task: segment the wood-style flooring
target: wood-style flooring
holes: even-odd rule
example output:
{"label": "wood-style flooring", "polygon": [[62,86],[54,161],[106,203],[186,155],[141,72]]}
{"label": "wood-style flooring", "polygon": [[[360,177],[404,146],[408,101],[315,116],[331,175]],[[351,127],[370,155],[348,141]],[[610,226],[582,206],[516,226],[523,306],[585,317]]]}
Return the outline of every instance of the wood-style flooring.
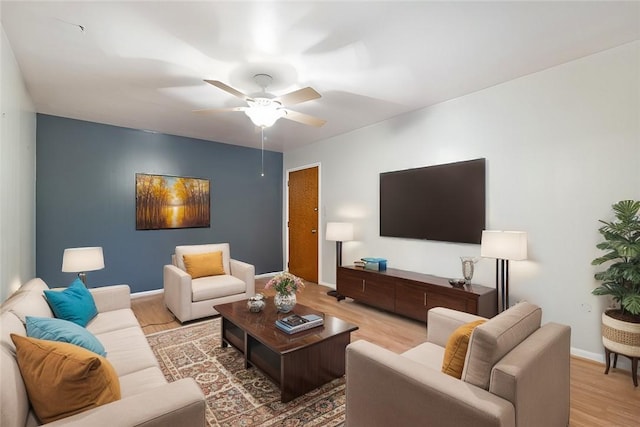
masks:
{"label": "wood-style flooring", "polygon": [[[608,375],[603,375],[605,365],[577,357],[571,357],[571,412],[570,427],[640,427],[640,387],[634,387],[629,372],[618,369],[611,369]],[[326,294],[329,288],[309,282],[303,292],[297,294],[298,302],[359,325],[359,329],[352,334],[352,341],[362,339],[372,342],[396,352],[402,352],[426,340],[426,329],[423,323],[385,312],[347,299],[340,302]],[[132,307],[146,334],[175,328],[181,325],[166,308],[161,294],[132,299]],[[256,291],[272,297],[274,290],[263,290],[267,279],[256,279]]]}

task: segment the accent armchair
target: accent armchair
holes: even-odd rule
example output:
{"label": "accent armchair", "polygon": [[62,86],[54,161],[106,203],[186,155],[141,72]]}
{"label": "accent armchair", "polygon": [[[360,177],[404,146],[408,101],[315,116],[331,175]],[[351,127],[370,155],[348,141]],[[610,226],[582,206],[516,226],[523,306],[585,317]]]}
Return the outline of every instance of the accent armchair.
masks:
{"label": "accent armchair", "polygon": [[[171,265],[165,265],[163,270],[164,296],[165,306],[182,322],[219,314],[212,306],[250,298],[255,294],[255,269],[253,265],[230,258],[230,248],[228,243],[176,246]],[[221,264],[220,269],[215,274],[194,278],[186,271],[185,258],[191,267],[192,274],[198,266],[194,266],[194,255],[217,256]]]}
{"label": "accent armchair", "polygon": [[433,427],[456,427],[463,426],[486,427],[500,426],[505,427],[554,427],[567,426],[569,422],[570,392],[570,327],[550,322],[541,327],[541,309],[533,304],[520,303],[475,328],[471,333],[460,379],[441,372],[447,343],[451,334],[461,326],[484,318],[440,307],[428,311],[427,341],[402,354],[397,354],[371,343],[361,340],[348,345],[346,352],[346,426],[405,426],[426,425]]}

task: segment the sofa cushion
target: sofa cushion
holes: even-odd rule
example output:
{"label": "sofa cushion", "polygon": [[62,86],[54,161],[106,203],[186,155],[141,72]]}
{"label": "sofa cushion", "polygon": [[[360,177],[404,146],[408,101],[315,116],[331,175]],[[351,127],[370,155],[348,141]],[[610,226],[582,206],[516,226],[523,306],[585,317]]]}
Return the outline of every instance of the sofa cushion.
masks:
{"label": "sofa cushion", "polygon": [[444,355],[444,347],[439,346],[429,342],[425,342],[414,347],[401,354],[402,356],[426,366],[434,370],[439,370],[441,366]]}
{"label": "sofa cushion", "polygon": [[183,255],[183,260],[187,272],[193,279],[203,277],[221,275],[225,274],[222,261],[222,252],[220,251],[196,254],[187,254]]}
{"label": "sofa cushion", "polygon": [[[15,355],[6,345],[0,348],[0,370],[2,381],[0,392],[0,426],[7,427],[24,427],[29,411],[29,402],[26,389],[17,362]],[[6,325],[3,322],[2,327]]]}
{"label": "sofa cushion", "polygon": [[182,270],[187,272],[184,262],[183,256],[186,254],[191,254],[221,251],[223,258],[223,267],[226,274],[231,274],[230,265],[230,248],[228,243],[220,243],[216,244],[188,245],[176,246],[175,251],[175,258],[176,266]]}
{"label": "sofa cushion", "polygon": [[76,279],[69,287],[61,291],[53,290],[45,290],[44,294],[56,317],[73,322],[83,327],[87,325],[89,321],[97,315],[97,309],[92,296],[80,279]]}
{"label": "sofa cushion", "polygon": [[15,314],[21,320],[23,324],[26,322],[26,316],[29,315],[41,317],[55,317],[42,292],[49,289],[45,282],[38,278],[35,278],[22,285],[20,289],[13,293],[6,301],[2,303],[2,311],[9,311]]}
{"label": "sofa cushion", "polygon": [[136,371],[119,377],[121,392],[123,399],[149,390],[167,384],[167,381],[159,367],[155,366]]}
{"label": "sofa cushion", "polygon": [[244,293],[246,290],[246,283],[243,281],[231,275],[222,275],[220,276],[212,276],[204,277],[192,280],[192,301],[195,302],[208,300],[221,297]]}
{"label": "sofa cushion", "polygon": [[461,380],[488,390],[490,381],[491,370],[496,363],[532,333],[540,327],[542,313],[539,307],[530,303],[524,302],[516,305],[503,312],[481,325],[476,327],[471,337],[469,344]]}
{"label": "sofa cushion", "polygon": [[86,329],[72,322],[61,319],[53,318],[43,318],[28,316],[26,318],[26,326],[27,336],[40,339],[69,343],[80,346],[104,357],[106,354],[104,347],[97,338]]}
{"label": "sofa cushion", "polygon": [[460,379],[461,377],[467,352],[469,340],[475,328],[480,325],[486,322],[486,320],[478,320],[464,324],[453,331],[447,342],[442,363],[442,372],[455,378]]}
{"label": "sofa cushion", "polygon": [[155,367],[159,366],[157,361],[141,329],[139,326],[112,331],[95,335],[103,344],[108,355],[108,359],[118,374],[120,376],[151,367]]}
{"label": "sofa cushion", "polygon": [[135,315],[131,309],[121,309],[106,312],[102,312],[88,323],[86,327],[91,333],[97,336],[104,333],[134,327],[141,327]]}
{"label": "sofa cushion", "polygon": [[81,347],[72,344],[35,339],[12,334],[11,337],[16,346],[18,363],[32,407],[41,421],[46,423],[121,399],[120,388],[117,374],[106,359]]}

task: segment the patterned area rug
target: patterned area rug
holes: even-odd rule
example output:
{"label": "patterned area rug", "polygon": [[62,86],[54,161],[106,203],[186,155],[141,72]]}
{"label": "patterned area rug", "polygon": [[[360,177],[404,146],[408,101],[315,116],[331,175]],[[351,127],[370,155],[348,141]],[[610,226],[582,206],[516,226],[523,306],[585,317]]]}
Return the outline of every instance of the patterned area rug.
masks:
{"label": "patterned area rug", "polygon": [[220,318],[146,336],[159,362],[164,375],[170,382],[187,377],[193,377],[202,389],[207,401],[207,411],[206,416],[209,426],[340,426],[344,425],[345,409],[345,389],[344,378],[340,378],[287,403],[280,403],[280,392],[276,384],[256,368],[245,369],[243,355],[232,347],[222,348],[220,336]]}

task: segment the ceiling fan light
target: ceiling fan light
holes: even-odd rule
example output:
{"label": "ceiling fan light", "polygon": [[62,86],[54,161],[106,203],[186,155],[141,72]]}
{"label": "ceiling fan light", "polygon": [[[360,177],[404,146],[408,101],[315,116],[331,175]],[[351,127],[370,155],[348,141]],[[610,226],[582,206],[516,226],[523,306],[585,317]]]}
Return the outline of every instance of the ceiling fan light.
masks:
{"label": "ceiling fan light", "polygon": [[249,117],[254,124],[259,127],[269,127],[273,125],[278,119],[287,114],[285,110],[274,105],[270,106],[262,106],[253,104],[250,108],[245,110],[245,114]]}

